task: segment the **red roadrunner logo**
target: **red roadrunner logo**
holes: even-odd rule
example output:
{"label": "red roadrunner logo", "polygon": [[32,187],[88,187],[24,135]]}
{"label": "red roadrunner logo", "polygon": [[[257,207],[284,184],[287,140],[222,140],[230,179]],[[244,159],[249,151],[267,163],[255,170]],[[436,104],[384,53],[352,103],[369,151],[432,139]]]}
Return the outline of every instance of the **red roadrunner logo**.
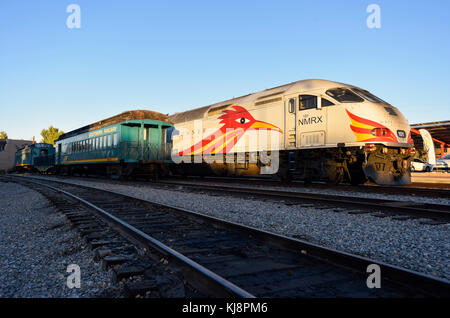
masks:
{"label": "red roadrunner logo", "polygon": [[188,148],[183,151],[179,152],[179,156],[188,155],[211,154],[226,153],[230,151],[248,130],[261,130],[259,129],[274,130],[283,133],[281,129],[275,126],[265,122],[256,120],[245,108],[237,105],[223,111],[221,116],[217,118],[222,120],[219,123],[223,125],[214,133],[205,138],[201,141]]}
{"label": "red roadrunner logo", "polygon": [[356,116],[347,110],[346,111],[352,122],[353,123],[349,126],[357,138],[357,142],[376,142],[374,141],[383,142],[398,142],[396,136],[386,127],[376,122]]}

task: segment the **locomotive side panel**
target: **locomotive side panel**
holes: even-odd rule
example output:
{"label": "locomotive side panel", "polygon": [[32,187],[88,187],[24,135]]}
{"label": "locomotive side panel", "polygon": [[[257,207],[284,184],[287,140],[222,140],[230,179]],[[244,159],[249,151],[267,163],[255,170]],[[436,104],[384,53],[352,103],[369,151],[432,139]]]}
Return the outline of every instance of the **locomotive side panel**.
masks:
{"label": "locomotive side panel", "polygon": [[219,113],[214,108],[193,120],[175,123],[176,135],[174,139],[174,154],[181,156],[182,166],[178,167],[183,173],[206,174],[212,172],[222,175],[231,174],[262,174],[261,167],[265,165],[260,160],[261,153],[277,151],[283,147],[283,131],[284,123],[283,102],[278,103],[268,103],[264,106],[260,106],[249,103],[241,103],[221,108]]}

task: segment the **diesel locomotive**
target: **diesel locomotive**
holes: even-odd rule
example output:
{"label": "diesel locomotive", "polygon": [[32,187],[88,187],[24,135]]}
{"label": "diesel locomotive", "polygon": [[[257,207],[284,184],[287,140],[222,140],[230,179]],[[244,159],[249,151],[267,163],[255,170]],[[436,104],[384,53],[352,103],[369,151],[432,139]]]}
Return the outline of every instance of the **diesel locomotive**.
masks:
{"label": "diesel locomotive", "polygon": [[[276,173],[281,179],[325,180],[337,183],[344,181],[359,185],[368,179],[380,184],[411,184],[410,171],[410,163],[412,159],[413,145],[410,126],[400,110],[365,90],[355,86],[326,80],[303,80],[184,112],[174,114],[168,118],[175,126],[173,145],[173,153],[179,162],[175,169],[184,174],[249,175]],[[262,142],[261,131],[270,132],[270,142]],[[274,164],[274,154],[278,155],[276,171],[267,168]]]}
{"label": "diesel locomotive", "polygon": [[55,154],[55,149],[52,144],[42,143],[33,143],[32,145],[28,145],[22,148],[17,150],[15,154],[15,168],[17,171],[28,172],[34,172],[47,173],[52,172],[54,168]]}

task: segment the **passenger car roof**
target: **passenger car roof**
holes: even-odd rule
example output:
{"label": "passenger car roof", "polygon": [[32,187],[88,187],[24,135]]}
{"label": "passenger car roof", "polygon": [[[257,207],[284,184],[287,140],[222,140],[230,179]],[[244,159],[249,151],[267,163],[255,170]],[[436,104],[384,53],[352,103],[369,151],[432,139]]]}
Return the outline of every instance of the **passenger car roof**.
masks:
{"label": "passenger car roof", "polygon": [[58,140],[62,140],[86,132],[102,128],[122,122],[132,120],[153,120],[171,123],[169,120],[167,115],[158,112],[146,110],[135,110],[131,111],[126,111],[114,116],[98,121],[94,123],[77,129],[64,134],[60,136]]}

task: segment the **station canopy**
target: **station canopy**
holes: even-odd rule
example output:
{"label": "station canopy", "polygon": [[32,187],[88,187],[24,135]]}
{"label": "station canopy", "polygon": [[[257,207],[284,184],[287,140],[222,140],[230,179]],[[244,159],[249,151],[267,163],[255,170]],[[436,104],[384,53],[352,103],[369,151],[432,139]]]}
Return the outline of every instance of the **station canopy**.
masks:
{"label": "station canopy", "polygon": [[416,148],[423,148],[423,141],[418,130],[422,129],[426,129],[431,135],[433,139],[436,146],[442,148],[446,148],[450,147],[450,121],[442,121],[438,122],[434,122],[413,124],[411,126],[413,134],[412,135]]}

